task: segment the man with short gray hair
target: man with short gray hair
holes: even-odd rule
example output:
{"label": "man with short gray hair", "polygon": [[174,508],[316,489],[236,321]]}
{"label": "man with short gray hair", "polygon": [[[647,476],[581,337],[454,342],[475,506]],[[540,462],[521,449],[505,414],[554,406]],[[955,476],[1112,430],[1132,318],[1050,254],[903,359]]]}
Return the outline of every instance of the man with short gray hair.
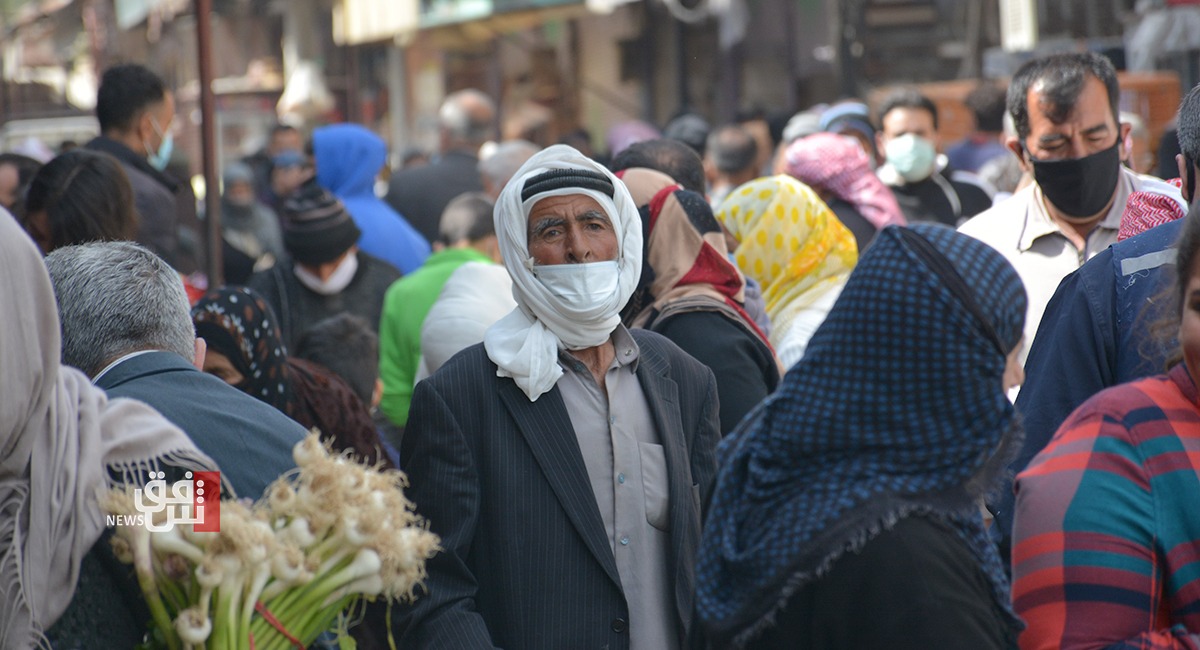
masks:
{"label": "man with short gray hair", "polygon": [[480,161],[478,166],[481,176],[484,192],[492,201],[496,200],[507,183],[524,163],[541,149],[535,144],[525,140],[509,140],[499,144],[491,155]]}
{"label": "man with short gray hair", "polygon": [[439,111],[439,140],[440,156],[428,165],[398,172],[391,177],[386,201],[429,241],[436,240],[439,220],[449,201],[464,192],[483,191],[478,164],[478,153],[481,146],[494,137],[495,105],[487,95],[473,88],[452,93],[446,97]]}
{"label": "man with short gray hair", "polygon": [[239,496],[257,498],[271,481],[293,467],[291,447],[305,436],[305,429],[279,411],[202,371],[205,352],[203,340],[196,338],[182,281],[166,262],[142,246],[131,242],[99,242],[57,249],[45,259],[55,290],[62,329],[62,363],[80,368],[111,397],[127,397],[146,402],[187,433],[201,450],[214,459]]}

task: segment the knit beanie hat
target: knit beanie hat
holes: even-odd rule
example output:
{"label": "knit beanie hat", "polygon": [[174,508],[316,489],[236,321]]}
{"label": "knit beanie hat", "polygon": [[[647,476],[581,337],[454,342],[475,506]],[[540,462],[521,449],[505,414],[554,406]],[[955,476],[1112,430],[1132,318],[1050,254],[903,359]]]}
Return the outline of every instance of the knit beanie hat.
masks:
{"label": "knit beanie hat", "polygon": [[241,162],[233,162],[226,166],[223,173],[223,182],[226,188],[235,183],[241,182],[248,183],[254,183],[255,179],[253,170],[247,165]]}
{"label": "knit beanie hat", "polygon": [[285,247],[297,262],[308,265],[317,265],[335,260],[353,246],[362,234],[340,200],[319,185],[315,179],[311,179],[288,197],[283,206],[283,238]]}

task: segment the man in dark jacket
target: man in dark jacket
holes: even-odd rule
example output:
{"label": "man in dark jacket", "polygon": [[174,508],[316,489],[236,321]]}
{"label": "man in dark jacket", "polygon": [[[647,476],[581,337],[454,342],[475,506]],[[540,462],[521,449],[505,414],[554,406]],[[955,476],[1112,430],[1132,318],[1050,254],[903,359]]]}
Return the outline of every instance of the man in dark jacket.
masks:
{"label": "man in dark jacket", "polygon": [[478,149],[494,135],[495,108],[491,98],[477,90],[469,89],[453,93],[446,97],[439,111],[440,157],[428,165],[399,172],[391,176],[386,201],[410,223],[429,242],[436,241],[439,235],[438,228],[440,217],[450,200],[465,192],[479,192],[484,190],[478,169]]}
{"label": "man in dark jacket", "polygon": [[202,339],[196,339],[187,298],[178,275],[158,257],[133,242],[98,242],[56,249],[46,260],[58,303],[63,338],[62,362],[80,369],[112,397],[135,398],[150,405],[187,433],[197,446],[217,462],[224,477],[240,497],[258,498],[273,479],[294,467],[291,448],[306,435],[304,428],[275,408],[248,395],[212,375],[201,372],[205,349]]}
{"label": "man in dark jacket", "polygon": [[946,166],[944,156],[939,155],[938,112],[932,100],[912,89],[902,89],[887,96],[880,110],[880,130],[876,136],[879,149],[884,154],[886,163],[876,171],[881,180],[890,187],[909,223],[932,221],[953,227],[992,206],[991,196],[979,185],[970,183],[965,175],[955,173]]}
{"label": "man in dark jacket", "polygon": [[402,275],[389,264],[360,250],[357,244],[362,232],[341,202],[312,179],[293,193],[283,206],[283,242],[292,259],[254,274],[246,285],[262,296],[275,312],[285,344],[290,349],[313,324],[343,313],[361,316],[377,333],[387,288]]}
{"label": "man in dark jacket", "polygon": [[178,182],[164,173],[173,148],[173,128],[175,116],[175,104],[173,96],[159,77],[145,67],[135,64],[125,64],[108,69],[103,75],[98,93],[96,111],[101,134],[88,144],[87,148],[110,154],[122,164],[133,188],[135,205],[140,221],[137,240],[171,264],[176,266],[179,243],[180,214],[190,214],[192,218],[183,218],[182,222],[194,222],[195,206]]}
{"label": "man in dark jacket", "polygon": [[694,566],[704,505],[715,481],[719,431],[717,387],[712,372],[659,334],[625,329],[618,316],[637,284],[642,266],[642,228],[636,205],[620,180],[572,148],[557,144],[532,157],[500,194],[494,222],[519,308],[492,326],[483,343],[464,350],[416,386],[400,457],[411,482],[410,495],[446,549],[428,563],[428,593],[393,615],[399,645],[417,648],[520,648],[525,650],[583,648],[680,650],[692,631]]}

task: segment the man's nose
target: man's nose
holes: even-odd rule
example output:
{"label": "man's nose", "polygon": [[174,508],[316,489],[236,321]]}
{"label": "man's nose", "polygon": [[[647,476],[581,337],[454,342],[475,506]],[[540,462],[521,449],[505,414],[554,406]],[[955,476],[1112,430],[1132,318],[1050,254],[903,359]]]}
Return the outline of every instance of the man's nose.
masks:
{"label": "man's nose", "polygon": [[566,259],[568,263],[585,263],[590,261],[592,254],[588,240],[579,229],[572,228],[567,231],[565,240],[566,248]]}

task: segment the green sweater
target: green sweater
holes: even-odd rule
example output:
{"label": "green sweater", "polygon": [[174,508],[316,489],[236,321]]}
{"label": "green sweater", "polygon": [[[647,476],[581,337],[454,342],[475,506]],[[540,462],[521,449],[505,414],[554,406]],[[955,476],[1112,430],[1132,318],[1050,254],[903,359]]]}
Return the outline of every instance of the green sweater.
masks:
{"label": "green sweater", "polygon": [[421,357],[420,340],[422,324],[450,275],[466,262],[492,262],[488,256],[472,248],[455,248],[442,250],[431,255],[419,269],[393,283],[386,293],[380,324],[380,374],[384,387],[381,408],[393,424],[402,428],[406,423],[416,376]]}

